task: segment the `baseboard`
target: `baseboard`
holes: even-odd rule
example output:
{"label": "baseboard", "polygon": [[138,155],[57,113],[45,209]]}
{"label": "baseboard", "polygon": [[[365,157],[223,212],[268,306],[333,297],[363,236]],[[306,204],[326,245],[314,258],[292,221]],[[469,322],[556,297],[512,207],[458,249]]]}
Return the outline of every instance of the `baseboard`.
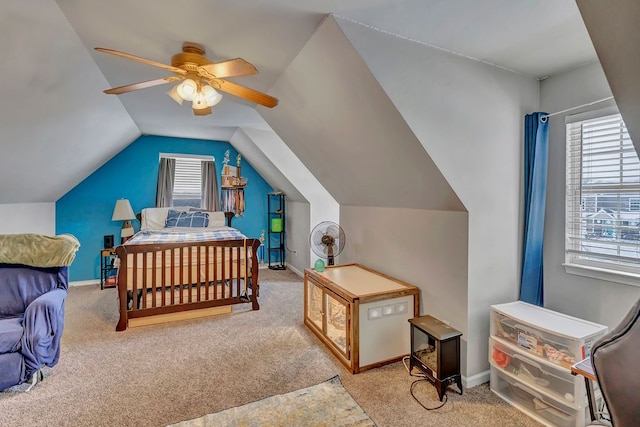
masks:
{"label": "baseboard", "polygon": [[297,269],[289,265],[287,265],[287,269],[291,270],[293,272],[300,277],[302,277],[305,275]]}
{"label": "baseboard", "polygon": [[228,314],[232,312],[232,306],[220,306],[218,307],[212,307],[200,309],[190,310],[179,312],[155,315],[128,319],[128,327],[136,327],[171,322],[180,320],[193,319],[224,314]]}
{"label": "baseboard", "polygon": [[463,388],[472,388],[490,381],[490,369],[477,374],[470,377],[462,377]]}
{"label": "baseboard", "polygon": [[98,285],[100,284],[100,280],[97,280],[96,279],[92,280],[76,281],[69,282],[69,286],[83,286],[94,285]]}

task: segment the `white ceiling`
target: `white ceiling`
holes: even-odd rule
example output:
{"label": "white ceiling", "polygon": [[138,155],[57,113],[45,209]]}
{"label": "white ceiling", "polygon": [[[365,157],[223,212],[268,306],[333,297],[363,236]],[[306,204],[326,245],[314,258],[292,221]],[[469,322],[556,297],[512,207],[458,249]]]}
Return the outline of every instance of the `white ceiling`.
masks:
{"label": "white ceiling", "polygon": [[[206,46],[208,59],[217,60],[241,57],[256,65],[259,74],[230,80],[267,93],[314,33],[327,14],[406,39],[408,43],[418,43],[499,66],[535,78],[542,78],[597,60],[596,55],[574,0],[339,0],[108,0],[34,0],[0,3],[1,62],[0,105],[0,141],[3,155],[0,161],[0,203],[54,201],[141,134],[148,134],[229,140],[237,128],[269,129],[257,106],[227,94],[211,116],[195,117],[188,106],[180,106],[164,95],[171,85],[154,87],[118,96],[104,95],[102,89],[167,76],[164,70],[94,51],[97,46],[115,49],[167,64],[172,55],[179,52],[184,41],[194,41]],[[322,79],[322,75],[310,68],[308,79]]]}

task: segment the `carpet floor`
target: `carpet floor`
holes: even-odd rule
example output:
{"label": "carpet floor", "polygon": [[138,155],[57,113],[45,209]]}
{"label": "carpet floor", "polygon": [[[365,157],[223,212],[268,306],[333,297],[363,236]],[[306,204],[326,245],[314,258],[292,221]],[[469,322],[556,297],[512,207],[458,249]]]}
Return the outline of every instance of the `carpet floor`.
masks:
{"label": "carpet floor", "polygon": [[266,398],[259,401],[228,409],[191,420],[181,422],[167,427],[232,427],[236,426],[251,427],[269,426],[274,427],[305,426],[358,427],[376,427],[374,423],[343,387],[339,377],[335,376],[325,382],[299,390]]}
{"label": "carpet floor", "polygon": [[[22,392],[19,387],[0,392],[0,425],[4,427],[27,426],[165,426],[312,386],[339,375],[345,389],[378,426],[534,426],[538,424],[491,393],[487,384],[464,390],[464,395],[449,393],[449,401],[441,409],[430,411],[424,409],[410,396],[409,389],[415,378],[410,376],[400,362],[354,375],[350,374],[303,324],[303,288],[301,279],[290,271],[261,270],[260,310],[252,311],[249,305],[237,306],[232,314],[129,329],[123,332],[114,331],[118,315],[116,289],[100,290],[98,286],[72,287],[68,294],[61,354],[59,365],[45,371],[45,379],[28,392]],[[415,396],[428,407],[439,405],[435,388],[426,382],[415,387]]]}

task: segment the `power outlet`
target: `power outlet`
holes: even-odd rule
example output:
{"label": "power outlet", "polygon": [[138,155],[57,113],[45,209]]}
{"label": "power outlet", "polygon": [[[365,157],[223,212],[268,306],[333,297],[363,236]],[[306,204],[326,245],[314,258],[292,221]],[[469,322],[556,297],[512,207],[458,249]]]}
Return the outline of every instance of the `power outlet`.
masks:
{"label": "power outlet", "polygon": [[402,302],[404,303],[399,303],[395,305],[395,310],[394,310],[396,314],[402,314],[407,313],[408,309],[408,305],[407,302]]}
{"label": "power outlet", "polygon": [[382,308],[382,312],[383,316],[387,316],[395,314],[394,313],[394,306],[392,305],[388,305],[390,306],[383,306]]}
{"label": "power outlet", "polygon": [[375,308],[369,308],[368,311],[368,319],[371,320],[379,318],[381,318],[383,314],[382,313],[382,309],[381,307],[377,307]]}

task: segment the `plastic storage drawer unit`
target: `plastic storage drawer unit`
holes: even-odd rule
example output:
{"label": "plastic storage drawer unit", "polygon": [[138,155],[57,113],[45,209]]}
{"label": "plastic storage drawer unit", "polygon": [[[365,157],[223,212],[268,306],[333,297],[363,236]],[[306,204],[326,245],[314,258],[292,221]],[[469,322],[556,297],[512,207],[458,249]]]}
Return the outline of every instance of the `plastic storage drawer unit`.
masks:
{"label": "plastic storage drawer unit", "polygon": [[586,407],[588,403],[584,398],[580,401],[576,400],[576,396],[584,396],[583,390],[585,386],[583,381],[575,381],[576,377],[566,370],[550,362],[530,356],[527,352],[502,343],[496,338],[490,337],[489,358],[491,366],[510,375],[537,392],[577,409]]}
{"label": "plastic storage drawer unit", "polygon": [[607,332],[607,327],[523,302],[519,301],[492,306],[489,345],[489,357],[491,376],[491,390],[499,396],[541,423],[552,426],[583,427],[589,418],[586,391],[583,378],[571,375],[570,366],[590,355],[591,346]]}
{"label": "plastic storage drawer unit", "polygon": [[569,427],[584,426],[589,417],[587,408],[577,410],[554,399],[549,398],[543,394],[538,392],[528,385],[506,372],[491,369],[491,387],[494,392],[503,399],[538,421],[546,425],[565,427]]}
{"label": "plastic storage drawer unit", "polygon": [[594,342],[607,331],[607,327],[570,316],[520,301],[492,306],[491,325],[491,335],[505,340],[529,352],[566,368],[590,355],[590,349]]}

